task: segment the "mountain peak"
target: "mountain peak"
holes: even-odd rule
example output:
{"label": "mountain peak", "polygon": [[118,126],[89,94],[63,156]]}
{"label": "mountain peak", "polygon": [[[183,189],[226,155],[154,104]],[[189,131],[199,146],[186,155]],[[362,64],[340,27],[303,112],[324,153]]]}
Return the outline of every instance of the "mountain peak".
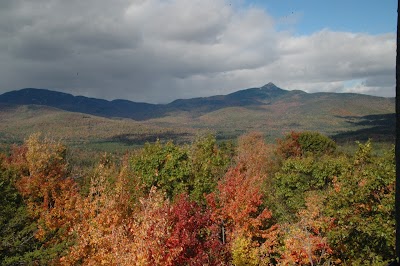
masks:
{"label": "mountain peak", "polygon": [[261,87],[260,89],[264,89],[273,90],[279,89],[274,83],[270,82],[269,83]]}

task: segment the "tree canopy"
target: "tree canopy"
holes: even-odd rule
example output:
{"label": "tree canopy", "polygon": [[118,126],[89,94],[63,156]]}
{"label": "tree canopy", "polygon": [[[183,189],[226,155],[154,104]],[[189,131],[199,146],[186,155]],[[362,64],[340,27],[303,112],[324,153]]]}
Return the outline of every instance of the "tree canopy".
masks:
{"label": "tree canopy", "polygon": [[27,139],[23,145],[14,147],[9,155],[0,155],[0,237],[0,265],[386,265],[394,256],[394,205],[395,173],[394,148],[376,154],[372,141],[359,143],[353,153],[341,153],[332,139],[315,132],[292,132],[273,144],[267,144],[260,133],[251,133],[240,137],[237,144],[219,142],[211,135],[199,137],[190,144],[182,145],[159,141],[148,144],[134,152],[116,160],[106,156],[90,171],[86,171],[82,181],[73,177],[67,147],[58,141],[36,134]]}

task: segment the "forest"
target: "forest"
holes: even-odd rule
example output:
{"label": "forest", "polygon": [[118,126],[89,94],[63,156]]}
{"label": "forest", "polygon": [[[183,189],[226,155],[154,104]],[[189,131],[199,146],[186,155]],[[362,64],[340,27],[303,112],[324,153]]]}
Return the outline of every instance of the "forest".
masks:
{"label": "forest", "polygon": [[386,265],[394,258],[395,234],[394,206],[395,200],[395,168],[394,147],[376,149],[375,143],[370,140],[356,145],[355,149],[344,149],[328,137],[318,132],[290,132],[273,143],[267,143],[263,134],[255,132],[243,135],[235,142],[218,141],[211,133],[199,136],[189,144],[177,144],[171,141],[158,140],[122,155],[102,154],[96,162],[91,164],[80,164],[77,155],[59,140],[40,134],[33,134],[21,145],[15,145],[0,155],[0,265],[266,265]]}

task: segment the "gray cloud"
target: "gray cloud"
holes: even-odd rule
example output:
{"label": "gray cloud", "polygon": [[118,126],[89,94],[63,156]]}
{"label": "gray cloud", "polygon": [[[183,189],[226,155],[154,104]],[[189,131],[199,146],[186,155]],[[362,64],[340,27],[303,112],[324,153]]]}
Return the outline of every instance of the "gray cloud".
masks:
{"label": "gray cloud", "polygon": [[[394,96],[395,34],[370,35],[361,33],[332,32],[327,28],[308,36],[296,36],[288,32],[281,32],[276,29],[282,21],[273,18],[264,11],[256,8],[239,9],[223,0],[173,0],[169,1],[153,0],[119,0],[115,1],[97,0],[52,0],[4,0],[0,4],[0,92],[26,87],[50,88],[82,95],[111,99],[125,98],[137,101],[166,102],[176,99],[227,93],[243,88],[259,86],[271,81],[286,89],[303,89],[309,91],[353,91],[385,96]],[[361,80],[355,86],[345,85],[352,80]]]}

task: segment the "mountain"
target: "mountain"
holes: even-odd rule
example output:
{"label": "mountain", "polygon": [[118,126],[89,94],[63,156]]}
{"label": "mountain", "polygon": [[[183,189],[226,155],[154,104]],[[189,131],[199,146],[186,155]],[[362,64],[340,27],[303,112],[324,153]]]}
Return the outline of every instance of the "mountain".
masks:
{"label": "mountain", "polygon": [[252,106],[263,105],[284,95],[290,91],[283,90],[279,88],[272,83],[268,83],[268,84],[262,87],[258,88],[251,88],[243,90],[238,91],[227,95],[221,95],[208,97],[187,99],[182,99],[176,100],[166,106],[173,108],[174,109],[189,111],[194,111],[209,112],[228,107],[241,106]]}
{"label": "mountain", "polygon": [[[360,136],[354,132],[358,131],[365,137],[379,138],[382,134],[392,140],[394,135],[394,120],[392,115],[395,111],[395,99],[350,93],[308,93],[299,90],[290,91],[279,88],[271,82],[259,88],[251,88],[238,91],[230,94],[188,99],[179,99],[167,104],[157,104],[141,103],[124,100],[116,100],[110,101],[73,95],[49,90],[31,88],[8,92],[0,95],[0,112],[6,106],[36,105],[50,107],[70,112],[80,113],[109,118],[128,118],[136,120],[146,125],[174,129],[203,130],[212,130],[221,138],[233,138],[248,131],[261,131],[271,138],[279,137],[284,133],[293,130],[301,131],[308,130],[314,130],[333,136]],[[373,127],[377,130],[372,133]]]}
{"label": "mountain", "polygon": [[81,96],[74,96],[70,94],[43,89],[28,88],[9,92],[0,95],[0,103],[14,104],[19,105],[28,105],[33,104],[53,107],[67,111],[84,113],[104,117],[113,117],[130,118],[136,120],[146,120],[152,118],[161,117],[170,112],[183,111],[187,111],[199,113],[204,113],[221,109],[226,107],[241,106],[260,105],[265,104],[265,101],[274,99],[289,92],[276,87],[273,83],[269,83],[261,88],[253,88],[239,91],[226,95],[213,96],[209,97],[176,100],[169,104],[157,104],[141,103],[118,99],[111,101]]}
{"label": "mountain", "polygon": [[0,95],[0,103],[19,105],[40,105],[52,107],[67,111],[83,113],[104,117],[114,117],[131,118],[137,120],[147,119],[147,113],[157,114],[157,105],[145,103],[140,103],[123,100],[117,100],[109,101],[101,99],[92,98],[81,96],[75,96],[66,93],[53,91],[45,89],[26,88],[21,90],[8,92]]}

